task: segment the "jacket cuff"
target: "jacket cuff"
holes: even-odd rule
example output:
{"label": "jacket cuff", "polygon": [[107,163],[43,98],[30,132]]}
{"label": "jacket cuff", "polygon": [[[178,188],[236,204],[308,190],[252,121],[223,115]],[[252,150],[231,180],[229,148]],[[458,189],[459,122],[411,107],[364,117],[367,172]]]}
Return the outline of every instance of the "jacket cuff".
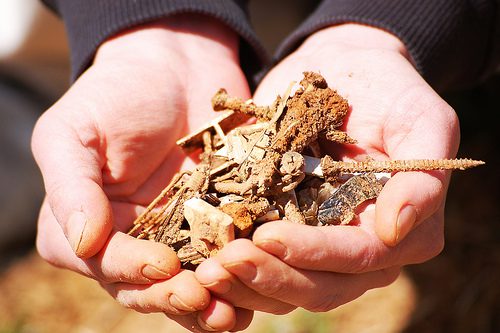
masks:
{"label": "jacket cuff", "polygon": [[72,70],[71,79],[75,80],[91,63],[97,49],[105,40],[123,30],[162,18],[178,14],[192,13],[210,16],[220,21],[236,32],[240,37],[240,59],[241,65],[247,77],[252,77],[254,73],[258,71],[268,59],[267,54],[250,25],[245,9],[246,1],[216,0],[207,1],[203,0],[143,0],[139,1],[135,0],[44,0],[46,4],[61,15],[65,23],[71,52],[71,58]]}
{"label": "jacket cuff", "polygon": [[426,80],[437,89],[462,87],[482,77],[491,60],[491,49],[494,43],[494,23],[496,6],[494,1],[436,0],[397,0],[393,1],[381,0],[328,0],[322,2],[318,7],[283,43],[278,49],[275,60],[281,59],[296,49],[305,38],[316,31],[329,26],[352,22],[374,26],[390,32],[399,38],[405,45],[413,59],[417,69]]}

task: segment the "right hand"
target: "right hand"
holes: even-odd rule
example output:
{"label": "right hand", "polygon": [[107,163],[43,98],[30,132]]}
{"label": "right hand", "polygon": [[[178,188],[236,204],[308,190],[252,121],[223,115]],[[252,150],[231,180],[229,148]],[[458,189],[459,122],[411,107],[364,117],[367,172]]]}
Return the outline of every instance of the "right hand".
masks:
{"label": "right hand", "polygon": [[143,312],[163,312],[188,328],[194,331],[243,329],[250,323],[252,311],[235,308],[225,301],[210,297],[210,293],[198,283],[192,271],[182,270],[176,255],[167,245],[133,238],[125,234],[134,219],[154,198],[180,168],[191,163],[175,144],[176,139],[206,122],[214,114],[210,109],[210,99],[219,87],[226,87],[235,96],[250,97],[249,89],[238,63],[238,37],[224,26],[207,17],[180,15],[128,31],[107,41],[99,47],[94,63],[74,84],[65,95],[40,117],[33,134],[32,149],[44,179],[46,198],[39,217],[37,241],[38,251],[45,260],[57,266],[70,269],[96,280],[124,306]]}
{"label": "right hand", "polygon": [[[231,242],[214,257],[202,263],[196,270],[196,278],[215,295],[241,307],[280,314],[301,307],[311,311],[329,311],[358,297],[368,290],[390,284],[397,276],[401,266],[424,262],[439,254],[444,245],[444,205],[451,172],[436,171],[432,172],[398,172],[387,182],[377,199],[375,207],[366,204],[353,225],[316,227],[281,221],[264,223],[253,232],[252,241],[241,239]],[[346,24],[326,28],[310,36],[299,48],[270,71],[260,84],[254,98],[257,104],[268,105],[293,80],[301,80],[303,70],[320,72],[330,84],[349,100],[350,111],[341,128],[358,141],[356,145],[323,145],[323,149],[336,158],[348,160],[364,160],[368,157],[383,160],[422,158],[453,158],[457,152],[459,140],[458,119],[452,108],[427,84],[412,65],[402,41],[395,36],[381,29],[355,24]]]}

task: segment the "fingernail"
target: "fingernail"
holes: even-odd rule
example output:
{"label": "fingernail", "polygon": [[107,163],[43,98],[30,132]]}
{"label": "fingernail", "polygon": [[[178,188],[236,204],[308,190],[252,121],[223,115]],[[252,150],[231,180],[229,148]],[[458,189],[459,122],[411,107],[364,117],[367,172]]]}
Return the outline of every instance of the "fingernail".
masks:
{"label": "fingernail", "polygon": [[209,325],[203,320],[202,320],[199,315],[197,318],[198,324],[203,330],[208,331],[214,332],[219,330],[214,328]]}
{"label": "fingernail", "polygon": [[247,261],[238,261],[240,262],[235,262],[222,265],[227,269],[227,270],[234,274],[239,278],[244,280],[251,281],[256,277],[257,273],[257,269],[255,265]]}
{"label": "fingernail", "polygon": [[260,240],[255,243],[256,246],[273,255],[281,259],[282,259],[286,258],[287,254],[287,247],[280,242],[275,240]]}
{"label": "fingernail", "polygon": [[397,244],[407,236],[407,235],[412,229],[416,221],[416,208],[412,205],[406,205],[400,210],[397,221],[396,228],[395,243]]}
{"label": "fingernail", "polygon": [[66,226],[66,236],[73,250],[78,256],[80,248],[84,233],[84,231],[87,221],[86,215],[82,212],[74,212],[70,217]]}
{"label": "fingernail", "polygon": [[169,297],[169,302],[172,306],[178,310],[183,311],[188,311],[192,312],[197,310],[193,307],[189,306],[180,299],[177,295],[173,294],[172,293]]}
{"label": "fingernail", "polygon": [[226,280],[219,280],[206,284],[200,283],[202,286],[217,294],[225,294],[231,291],[232,287],[232,285],[230,281]]}
{"label": "fingernail", "polygon": [[169,273],[165,272],[158,268],[152,265],[147,265],[143,266],[142,272],[143,276],[149,279],[155,280],[166,279],[171,278],[171,275]]}

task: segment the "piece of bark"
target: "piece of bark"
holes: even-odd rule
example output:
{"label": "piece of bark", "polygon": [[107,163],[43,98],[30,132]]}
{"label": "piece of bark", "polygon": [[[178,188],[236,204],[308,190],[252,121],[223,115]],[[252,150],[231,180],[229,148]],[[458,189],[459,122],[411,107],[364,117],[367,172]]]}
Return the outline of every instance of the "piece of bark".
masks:
{"label": "piece of bark", "polygon": [[258,161],[264,158],[267,149],[271,143],[271,139],[269,135],[266,135],[265,131],[267,128],[267,123],[258,123],[234,129],[227,134],[226,139],[226,150],[228,159],[236,162],[241,165],[245,160]]}
{"label": "piece of bark", "polygon": [[232,217],[235,229],[235,237],[240,238],[247,237],[251,232],[253,228],[253,219],[251,214],[249,210],[244,203],[240,203],[234,202],[221,206],[220,210],[225,213]]}
{"label": "piece of bark", "polygon": [[186,244],[177,251],[177,255],[181,263],[188,263],[193,265],[197,265],[204,261],[207,258],[190,244]]}
{"label": "piece of bark", "polygon": [[242,202],[233,202],[220,206],[220,210],[232,217],[235,228],[235,236],[238,238],[248,237],[253,230],[254,221],[265,214],[270,208],[269,202],[264,198],[260,198],[260,199],[253,201],[246,200]]}

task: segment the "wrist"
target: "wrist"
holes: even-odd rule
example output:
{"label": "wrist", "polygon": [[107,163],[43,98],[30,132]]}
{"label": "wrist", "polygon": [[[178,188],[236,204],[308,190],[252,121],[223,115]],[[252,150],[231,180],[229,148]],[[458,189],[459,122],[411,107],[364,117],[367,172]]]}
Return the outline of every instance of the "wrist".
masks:
{"label": "wrist", "polygon": [[337,47],[343,49],[374,49],[390,51],[398,53],[402,55],[410,61],[410,57],[405,45],[397,36],[385,30],[375,27],[353,23],[346,23],[325,28],[316,32],[307,38],[299,49],[316,49],[325,46]]}
{"label": "wrist", "polygon": [[139,60],[148,65],[153,64],[172,66],[172,58],[187,63],[195,59],[206,61],[208,57],[228,59],[238,63],[238,52],[239,40],[237,34],[226,26],[214,19],[207,16],[194,14],[182,14],[162,19],[129,29],[106,40],[98,49],[93,64],[105,63],[115,63],[121,60]]}

